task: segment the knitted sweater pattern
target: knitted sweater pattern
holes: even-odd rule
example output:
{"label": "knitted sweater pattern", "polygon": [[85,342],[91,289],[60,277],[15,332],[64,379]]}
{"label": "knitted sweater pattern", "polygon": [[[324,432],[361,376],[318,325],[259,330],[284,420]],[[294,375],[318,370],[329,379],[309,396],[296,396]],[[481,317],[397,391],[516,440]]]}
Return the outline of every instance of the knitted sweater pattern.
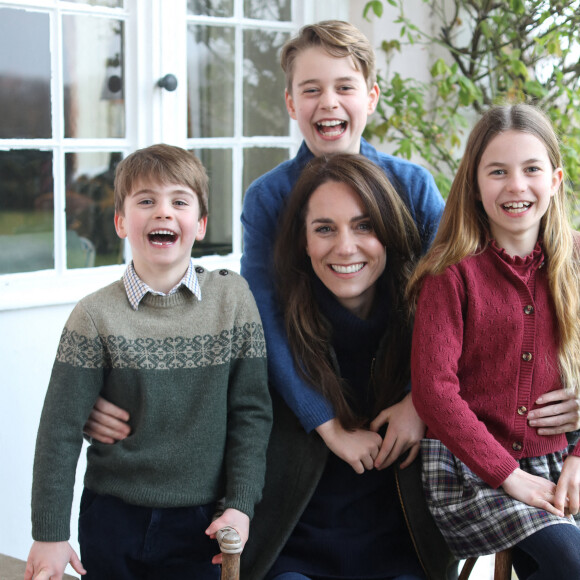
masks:
{"label": "knitted sweater pattern", "polygon": [[[288,197],[303,169],[314,156],[304,142],[295,157],[281,164],[252,183],[246,192],[241,219],[244,229],[244,251],[241,262],[241,273],[248,281],[259,308],[268,346],[268,360],[270,381],[299,419],[302,425],[308,432],[334,417],[334,411],[321,394],[310,387],[298,374],[295,368],[285,332],[283,319],[274,285],[272,262],[279,218]],[[406,204],[417,224],[425,251],[436,231],[444,204],[432,177],[426,169],[408,161],[379,152],[365,140],[361,139],[360,153],[379,166],[385,173]]]}
{"label": "knitted sweater pattern", "polygon": [[82,428],[99,394],[130,412],[131,436],[113,445],[94,443],[88,447],[85,486],[97,493],[113,495],[131,504],[160,508],[202,505],[225,496],[226,505],[252,516],[255,503],[259,501],[264,480],[266,447],[271,426],[271,402],[268,394],[265,341],[258,311],[246,282],[237,274],[224,270],[209,272],[197,267],[202,296],[201,302],[184,287],[171,296],[145,295],[137,311],[132,310],[121,280],[79,301],[71,314],[62,333],[45,401],[37,438],[32,499],[33,538],[43,541],[68,540],[70,515],[76,465],[83,440]]}
{"label": "knitted sweater pattern", "polygon": [[[541,394],[561,388],[557,359],[559,334],[542,251],[539,244],[530,256],[513,258],[492,244],[484,251],[448,268],[440,275],[426,278],[418,303],[413,336],[412,363],[413,401],[417,411],[428,427],[427,437],[438,439],[459,459],[491,486],[498,487],[518,466],[518,458],[539,456],[562,450],[567,446],[566,435],[541,436],[528,424],[527,417]],[[573,454],[580,455],[578,445]]]}

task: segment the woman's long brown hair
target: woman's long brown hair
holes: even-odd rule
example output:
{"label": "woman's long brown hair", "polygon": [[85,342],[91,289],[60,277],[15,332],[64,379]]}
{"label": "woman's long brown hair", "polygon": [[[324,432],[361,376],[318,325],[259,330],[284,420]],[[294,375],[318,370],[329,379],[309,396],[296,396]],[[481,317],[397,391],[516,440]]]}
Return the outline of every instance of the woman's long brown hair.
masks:
{"label": "woman's long brown hair", "polygon": [[381,290],[389,293],[391,310],[389,329],[385,329],[384,354],[375,371],[376,399],[376,412],[399,400],[409,380],[409,359],[412,323],[405,295],[405,287],[421,251],[421,244],[418,229],[405,204],[380,168],[363,156],[348,154],[315,157],[303,171],[290,196],[282,216],[274,253],[276,280],[291,350],[299,373],[330,402],[338,419],[345,429],[353,429],[366,423],[374,417],[358,417],[349,406],[346,395],[348,388],[338,375],[332,361],[331,338],[332,329],[319,310],[314,294],[312,284],[315,277],[306,249],[306,233],[305,222],[310,197],[323,183],[334,182],[347,184],[360,198],[367,211],[375,235],[386,248],[387,266],[381,278]]}

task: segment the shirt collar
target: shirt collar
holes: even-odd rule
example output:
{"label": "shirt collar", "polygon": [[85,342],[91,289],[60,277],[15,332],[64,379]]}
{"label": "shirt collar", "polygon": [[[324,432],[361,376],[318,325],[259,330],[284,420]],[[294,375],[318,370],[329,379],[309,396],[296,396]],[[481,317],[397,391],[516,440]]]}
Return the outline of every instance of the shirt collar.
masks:
{"label": "shirt collar", "polygon": [[168,296],[176,293],[182,285],[189,289],[195,295],[197,299],[201,301],[201,291],[199,283],[191,258],[186,272],[182,279],[166,294],[152,289],[144,282],[140,279],[135,270],[132,262],[128,265],[123,276],[123,280],[128,299],[133,309],[137,310],[142,299],[148,293],[161,296]]}

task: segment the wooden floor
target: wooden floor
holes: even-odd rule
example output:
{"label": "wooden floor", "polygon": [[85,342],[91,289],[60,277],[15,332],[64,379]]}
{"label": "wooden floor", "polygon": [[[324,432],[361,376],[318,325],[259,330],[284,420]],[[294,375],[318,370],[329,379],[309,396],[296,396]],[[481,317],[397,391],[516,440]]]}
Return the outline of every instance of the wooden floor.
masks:
{"label": "wooden floor", "polygon": [[[21,560],[0,554],[0,580],[23,580],[26,563]],[[65,580],[76,580],[76,577],[64,574],[63,579]]]}

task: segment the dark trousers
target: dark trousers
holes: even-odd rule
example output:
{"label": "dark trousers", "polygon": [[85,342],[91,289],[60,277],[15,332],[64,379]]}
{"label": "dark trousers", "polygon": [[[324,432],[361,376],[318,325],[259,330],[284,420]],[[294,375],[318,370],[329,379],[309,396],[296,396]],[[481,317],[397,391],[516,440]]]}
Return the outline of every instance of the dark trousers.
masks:
{"label": "dark trousers", "polygon": [[513,553],[514,567],[519,578],[523,580],[568,580],[580,578],[580,528],[565,524],[556,524],[544,528],[528,537],[515,546]]}
{"label": "dark trousers", "polygon": [[217,542],[208,538],[204,533],[211,522],[215,504],[182,508],[152,508],[130,505],[115,497],[99,495],[85,488],[81,501],[79,521],[79,542],[81,550],[81,560],[87,572],[84,580],[220,580],[220,567],[211,563],[211,558],[220,551]]}

